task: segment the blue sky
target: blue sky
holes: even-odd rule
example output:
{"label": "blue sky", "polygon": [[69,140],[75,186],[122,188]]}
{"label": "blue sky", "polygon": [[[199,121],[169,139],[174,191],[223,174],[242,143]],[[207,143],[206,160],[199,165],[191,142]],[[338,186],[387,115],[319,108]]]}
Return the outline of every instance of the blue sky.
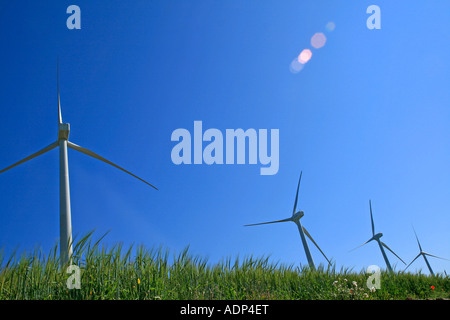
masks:
{"label": "blue sky", "polygon": [[[96,228],[97,237],[110,230],[105,243],[143,244],[149,247],[162,245],[177,253],[189,244],[191,252],[216,262],[226,257],[270,255],[275,262],[298,265],[307,263],[296,225],[288,223],[246,228],[242,225],[290,217],[299,175],[303,170],[298,207],[305,212],[302,222],[330,259],[358,271],[374,264],[386,268],[376,243],[348,252],[371,237],[369,202],[371,198],[376,231],[384,233],[383,240],[408,263],[419,253],[412,226],[416,229],[424,250],[450,259],[450,219],[448,201],[450,190],[450,106],[449,77],[450,66],[449,3],[444,1],[243,1],[109,1],[104,3],[88,1],[0,2],[1,138],[0,168],[4,168],[53,142],[57,137],[56,60],[60,61],[60,87],[63,121],[71,123],[70,141],[88,148],[158,186],[158,192],[113,167],[69,149],[69,164],[73,234],[80,236]],[[58,150],[53,151],[0,175],[0,244],[8,253],[15,248],[30,250],[39,244],[46,251],[59,240],[59,187]],[[192,131],[195,120],[203,121],[203,129],[280,129],[280,167],[276,176],[259,175],[260,165],[174,165],[171,159],[171,133],[180,127]],[[66,8],[73,3],[81,8],[81,30],[68,30]],[[381,8],[381,30],[368,30],[366,8],[373,3]],[[314,55],[299,73],[290,73],[289,64],[307,47]],[[310,39],[315,32],[323,32],[328,37],[324,48],[312,49]],[[450,261],[429,258],[435,272],[450,271]],[[414,263],[409,270],[428,272],[422,259]],[[317,264],[325,261],[310,242],[311,251]],[[402,264],[388,252],[391,263],[402,270]],[[331,33],[324,26],[333,21],[336,27]]]}

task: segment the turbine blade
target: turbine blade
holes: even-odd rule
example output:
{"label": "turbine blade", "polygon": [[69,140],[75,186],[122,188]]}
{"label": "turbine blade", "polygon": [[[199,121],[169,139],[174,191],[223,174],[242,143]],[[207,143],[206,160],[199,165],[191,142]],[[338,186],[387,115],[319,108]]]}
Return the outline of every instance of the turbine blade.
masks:
{"label": "turbine blade", "polygon": [[294,215],[296,210],[298,199],[299,188],[300,184],[302,175],[302,171],[301,171],[298,184],[296,196],[294,204],[293,213]]}
{"label": "turbine blade", "polygon": [[58,114],[58,121],[60,125],[62,122],[62,118],[60,102],[59,84],[59,56],[57,59],[57,90]]}
{"label": "turbine blade", "polygon": [[148,182],[135,175],[121,167],[106,159],[91,151],[87,149],[77,145],[69,141],[67,143],[68,147],[92,157],[102,161],[115,167],[123,171],[136,178],[150,186],[157,190],[159,190],[157,188]]}
{"label": "turbine blade", "polygon": [[58,146],[58,142],[55,142],[53,143],[39,151],[27,157],[0,171],[0,174],[6,171],[23,163],[41,155],[57,147]]}
{"label": "turbine blade", "polygon": [[400,260],[406,265],[406,264],[398,255],[393,252],[394,251],[390,249],[386,244],[381,241],[380,241],[382,245],[392,253]]}
{"label": "turbine blade", "polygon": [[306,228],[302,226],[302,228],[304,232],[308,237],[314,244],[322,254],[331,266],[331,263],[329,259],[328,259],[324,253],[320,248],[306,229]]}
{"label": "turbine blade", "polygon": [[407,266],[404,270],[405,272],[406,270],[416,259],[420,257],[421,253],[419,253]]}
{"label": "turbine blade", "polygon": [[373,238],[370,239],[362,244],[350,250],[349,252],[356,250],[356,249],[361,247],[369,242],[373,240]]}
{"label": "turbine blade", "polygon": [[414,231],[417,242],[420,250],[422,253],[422,250],[418,237],[414,228],[413,226],[413,231]]}
{"label": "turbine blade", "polygon": [[369,200],[370,212],[371,216],[371,220],[372,232],[373,236],[375,235],[375,231],[373,217],[371,205],[371,200]]}
{"label": "turbine blade", "polygon": [[251,226],[260,225],[276,223],[291,221],[292,221],[292,218],[288,218],[286,219],[285,219],[273,221],[266,222],[253,224],[243,225],[246,226]]}
{"label": "turbine blade", "polygon": [[424,252],[423,253],[423,254],[436,258],[444,260],[450,261],[450,260],[442,257],[437,256]]}

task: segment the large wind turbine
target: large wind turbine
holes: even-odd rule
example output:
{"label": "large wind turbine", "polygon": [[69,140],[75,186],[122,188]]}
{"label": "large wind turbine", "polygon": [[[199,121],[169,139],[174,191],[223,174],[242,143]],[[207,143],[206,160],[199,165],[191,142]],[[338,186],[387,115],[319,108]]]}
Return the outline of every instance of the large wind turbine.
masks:
{"label": "large wind turbine", "polygon": [[72,236],[71,215],[68,166],[68,160],[67,147],[75,150],[102,161],[115,167],[144,182],[157,190],[157,188],[151,184],[126,170],[110,161],[87,149],[68,141],[70,128],[69,123],[63,123],[62,119],[59,89],[59,62],[57,68],[57,93],[58,115],[58,136],[57,140],[41,150],[27,157],[0,171],[2,173],[8,170],[45,153],[59,146],[60,166],[60,257],[61,265],[68,263],[72,254]]}
{"label": "large wind turbine", "polygon": [[420,252],[408,265],[404,270],[404,271],[418,258],[422,255],[430,272],[431,275],[434,275],[434,273],[426,257],[427,255],[433,257],[445,260],[449,260],[447,259],[430,254],[423,251],[421,246],[417,235],[414,229],[415,228],[413,228],[416,238],[419,248]]}
{"label": "large wind turbine", "polygon": [[[375,230],[372,211],[371,205],[371,201],[369,200],[370,211],[371,219],[372,232],[373,236],[367,241],[361,245],[357,247],[358,248],[366,244],[371,241],[375,240],[378,244],[382,253],[382,254],[387,266],[387,269],[391,272],[392,272],[392,268],[385,252],[383,247],[384,247],[394,254],[397,258],[401,260],[405,265],[406,263],[396,254],[384,243],[379,239],[384,235],[380,233],[375,234]],[[352,251],[356,249],[356,248],[351,250]]]}
{"label": "large wind turbine", "polygon": [[296,211],[298,199],[299,188],[302,175],[302,171],[299,178],[296,196],[294,204],[293,212],[292,217],[280,220],[273,221],[253,224],[245,225],[243,226],[251,226],[267,224],[285,222],[292,221],[297,225],[303,245],[308,262],[311,269],[315,269],[315,266],[305,235],[310,239],[319,250],[331,266],[331,262],[329,260],[314,240],[306,229],[301,225],[300,220],[304,215],[303,211]]}

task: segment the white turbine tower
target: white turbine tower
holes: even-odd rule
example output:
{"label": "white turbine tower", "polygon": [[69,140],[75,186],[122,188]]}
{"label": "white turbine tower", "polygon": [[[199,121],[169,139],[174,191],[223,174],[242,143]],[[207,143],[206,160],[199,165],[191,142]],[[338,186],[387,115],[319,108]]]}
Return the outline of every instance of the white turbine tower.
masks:
{"label": "white turbine tower", "polygon": [[57,92],[58,114],[58,136],[57,140],[41,150],[27,157],[0,171],[2,173],[25,162],[37,157],[59,146],[60,166],[60,261],[62,266],[69,262],[72,254],[72,236],[71,215],[70,196],[69,181],[68,162],[67,147],[85,154],[111,165],[121,170],[142,181],[152,187],[158,190],[155,186],[142,179],[119,166],[93,152],[87,149],[68,141],[70,128],[69,124],[62,122],[59,88],[59,63],[57,69]]}
{"label": "white turbine tower", "polygon": [[423,256],[423,257],[430,272],[430,274],[434,276],[434,273],[426,257],[427,255],[433,257],[440,259],[447,260],[448,262],[448,259],[447,259],[433,255],[423,251],[421,246],[417,235],[414,229],[415,228],[413,228],[416,238],[419,248],[420,252],[408,265],[404,270],[405,271],[415,260],[421,256]]}
{"label": "white turbine tower", "polygon": [[245,225],[243,226],[251,226],[267,224],[285,222],[292,221],[297,225],[303,245],[308,262],[311,269],[315,269],[315,266],[305,235],[310,239],[319,250],[331,266],[331,262],[329,260],[314,240],[306,229],[301,225],[300,220],[304,215],[303,211],[296,211],[298,199],[299,188],[302,175],[302,171],[299,178],[296,196],[293,211],[292,217],[280,220],[273,221],[253,224]]}
{"label": "white turbine tower", "polygon": [[405,264],[407,264],[396,254],[384,243],[379,239],[384,235],[380,233],[375,234],[375,230],[372,211],[371,205],[371,201],[369,199],[370,212],[371,218],[372,234],[373,236],[367,241],[361,245],[356,248],[351,250],[352,251],[366,244],[371,241],[375,240],[378,244],[383,256],[387,266],[387,269],[391,272],[392,272],[392,268],[383,247],[387,249],[392,253]]}

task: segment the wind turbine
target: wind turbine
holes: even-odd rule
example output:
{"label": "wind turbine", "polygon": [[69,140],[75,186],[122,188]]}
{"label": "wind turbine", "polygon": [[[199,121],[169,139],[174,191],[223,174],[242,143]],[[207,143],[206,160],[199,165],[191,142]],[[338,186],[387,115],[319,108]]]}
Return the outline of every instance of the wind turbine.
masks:
{"label": "wind turbine", "polygon": [[243,225],[246,226],[251,226],[267,224],[285,222],[292,221],[297,225],[303,245],[308,262],[311,269],[315,269],[315,266],[305,235],[310,239],[319,250],[331,266],[331,262],[329,260],[314,240],[306,229],[301,224],[300,220],[304,215],[304,211],[296,211],[298,199],[299,188],[302,175],[302,171],[299,178],[296,196],[294,204],[293,213],[291,217],[285,219],[267,222],[253,224]]}
{"label": "wind turbine", "polygon": [[142,181],[157,190],[159,190],[151,184],[112,162],[89,150],[73,143],[68,140],[70,129],[69,123],[63,123],[62,119],[59,89],[59,62],[57,65],[57,93],[58,115],[58,136],[57,140],[41,150],[27,157],[0,171],[0,174],[23,163],[39,156],[59,146],[60,168],[60,261],[62,266],[68,263],[72,254],[72,232],[71,217],[70,194],[69,182],[68,159],[67,149],[68,147],[111,165]]}
{"label": "wind turbine", "polygon": [[430,272],[430,274],[434,276],[434,273],[426,257],[427,255],[433,257],[449,261],[447,259],[430,254],[423,251],[421,246],[417,235],[414,229],[415,228],[413,228],[416,238],[419,248],[420,252],[411,262],[404,270],[404,271],[418,258],[422,255]]}
{"label": "wind turbine", "polygon": [[372,211],[371,205],[371,201],[369,200],[370,211],[371,219],[372,232],[373,236],[367,241],[361,245],[350,251],[352,251],[366,244],[371,241],[375,240],[378,244],[382,253],[382,254],[387,266],[387,269],[391,272],[392,272],[392,268],[385,252],[383,246],[387,249],[392,253],[405,264],[407,264],[396,254],[384,243],[379,239],[384,235],[380,233],[375,234],[375,230]]}

